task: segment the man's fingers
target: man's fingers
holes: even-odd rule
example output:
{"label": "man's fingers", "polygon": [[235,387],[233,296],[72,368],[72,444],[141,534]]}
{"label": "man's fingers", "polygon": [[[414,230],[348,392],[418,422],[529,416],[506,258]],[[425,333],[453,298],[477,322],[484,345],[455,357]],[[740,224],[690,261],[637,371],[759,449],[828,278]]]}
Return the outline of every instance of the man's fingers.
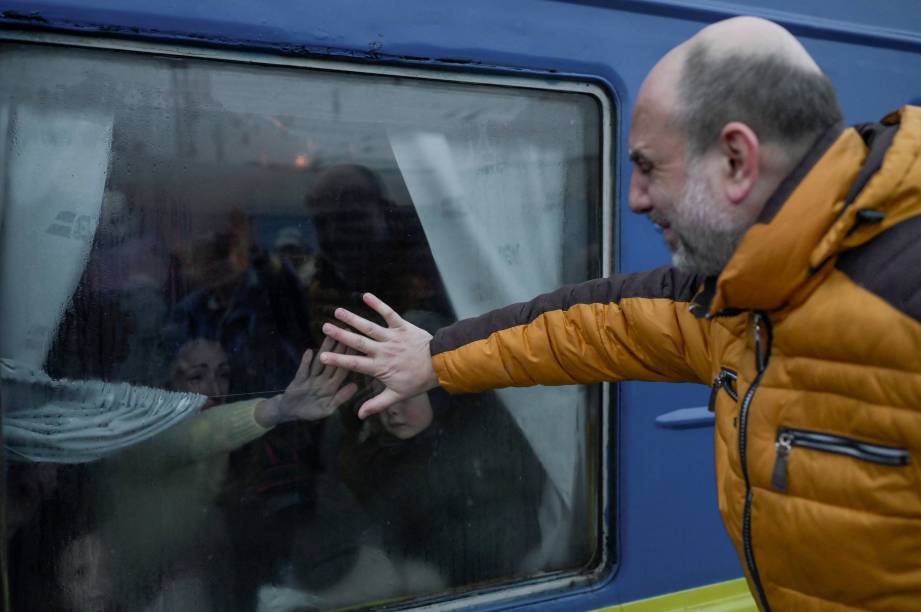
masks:
{"label": "man's fingers", "polygon": [[[369,355],[373,354],[378,343],[364,336],[346,330],[326,322],[322,328],[324,334],[345,346],[353,349],[363,354]],[[326,364],[331,363],[327,361]]]}
{"label": "man's fingers", "polygon": [[359,409],[358,416],[362,420],[372,415],[383,411],[390,406],[401,400],[400,396],[390,389],[386,387],[382,392],[364,402]]}
{"label": "man's fingers", "polygon": [[348,325],[352,328],[373,339],[378,340],[382,340],[386,339],[386,329],[374,323],[343,308],[337,308],[334,313],[336,319]]}
{"label": "man's fingers", "polygon": [[370,357],[331,352],[326,352],[321,354],[319,358],[328,366],[332,366],[338,368],[343,368],[346,370],[374,376],[376,374],[375,361]]}
{"label": "man's fingers", "polygon": [[392,308],[371,293],[365,293],[362,297],[364,303],[381,316],[390,328],[397,327],[401,325],[404,321]]}

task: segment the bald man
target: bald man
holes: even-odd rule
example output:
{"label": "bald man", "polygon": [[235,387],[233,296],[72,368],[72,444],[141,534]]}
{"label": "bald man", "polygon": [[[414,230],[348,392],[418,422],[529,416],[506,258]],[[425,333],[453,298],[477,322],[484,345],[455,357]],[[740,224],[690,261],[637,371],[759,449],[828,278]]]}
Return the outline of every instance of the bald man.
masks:
{"label": "bald man", "polygon": [[709,26],[665,56],[651,71],[638,93],[629,138],[631,162],[630,207],[660,226],[674,265],[643,273],[612,276],[563,289],[441,329],[433,337],[409,324],[371,294],[364,300],[384,318],[386,328],[340,309],[335,316],[355,332],[328,324],[323,331],[360,354],[324,354],[320,360],[380,378],[387,388],[360,408],[363,417],[438,385],[455,394],[508,386],[574,384],[627,379],[711,383],[719,507],[756,601],[763,610],[920,609],[921,594],[921,239],[921,108],[906,106],[876,124],[844,129],[833,87],[795,38],[774,23],[751,18],[737,18]]}

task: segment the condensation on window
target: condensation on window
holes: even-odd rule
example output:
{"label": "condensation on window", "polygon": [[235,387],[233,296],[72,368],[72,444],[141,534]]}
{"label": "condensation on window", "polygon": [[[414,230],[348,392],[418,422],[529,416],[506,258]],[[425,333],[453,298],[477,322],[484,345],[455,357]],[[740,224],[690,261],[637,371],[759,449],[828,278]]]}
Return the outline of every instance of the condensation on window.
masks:
{"label": "condensation on window", "polygon": [[5,498],[9,582],[14,610],[295,610],[399,602],[587,567],[598,546],[598,389],[590,387],[538,388],[453,397],[439,390],[413,398],[368,421],[357,420],[357,406],[378,388],[377,381],[324,368],[310,358],[323,347],[322,325],[340,305],[373,318],[359,296],[371,290],[411,322],[428,330],[598,274],[600,262],[601,111],[592,97],[575,93],[9,43],[0,55],[0,220],[0,366],[7,479]]}

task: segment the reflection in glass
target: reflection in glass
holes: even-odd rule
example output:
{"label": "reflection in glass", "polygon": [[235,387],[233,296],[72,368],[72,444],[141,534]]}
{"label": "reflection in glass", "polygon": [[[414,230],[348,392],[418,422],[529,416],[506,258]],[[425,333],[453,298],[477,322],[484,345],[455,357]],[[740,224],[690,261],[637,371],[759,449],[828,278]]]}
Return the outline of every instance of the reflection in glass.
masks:
{"label": "reflection in glass", "polygon": [[[356,377],[329,383],[331,374],[309,366],[323,339],[319,330],[339,305],[367,314],[359,295],[370,290],[428,330],[598,273],[600,121],[593,99],[576,94],[26,45],[5,45],[0,76],[9,86],[0,103],[0,215],[0,357],[7,456],[12,462],[6,495],[12,597],[22,609],[84,610],[296,610],[382,602],[586,566],[595,552],[597,451],[593,437],[598,395],[589,388],[509,390],[461,398],[433,391],[368,422],[357,421],[356,408],[376,382]],[[333,393],[358,387],[359,395],[327,413],[312,409],[265,422],[261,400],[323,379]]]}

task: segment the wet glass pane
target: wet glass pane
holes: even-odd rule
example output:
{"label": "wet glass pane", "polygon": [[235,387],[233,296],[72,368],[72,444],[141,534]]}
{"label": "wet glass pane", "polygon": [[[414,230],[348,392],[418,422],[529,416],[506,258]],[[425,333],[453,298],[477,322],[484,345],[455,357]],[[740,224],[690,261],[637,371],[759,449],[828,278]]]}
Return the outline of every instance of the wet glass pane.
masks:
{"label": "wet glass pane", "polygon": [[362,423],[356,408],[379,384],[360,376],[341,377],[310,362],[335,307],[344,305],[370,317],[359,296],[371,290],[415,324],[432,331],[451,322],[599,273],[600,110],[593,98],[580,94],[91,50],[10,44],[0,48],[0,216],[0,368],[7,470],[6,531],[14,610],[299,610],[400,601],[585,567],[597,552],[598,392],[593,388],[529,389],[453,397],[436,390]]}

